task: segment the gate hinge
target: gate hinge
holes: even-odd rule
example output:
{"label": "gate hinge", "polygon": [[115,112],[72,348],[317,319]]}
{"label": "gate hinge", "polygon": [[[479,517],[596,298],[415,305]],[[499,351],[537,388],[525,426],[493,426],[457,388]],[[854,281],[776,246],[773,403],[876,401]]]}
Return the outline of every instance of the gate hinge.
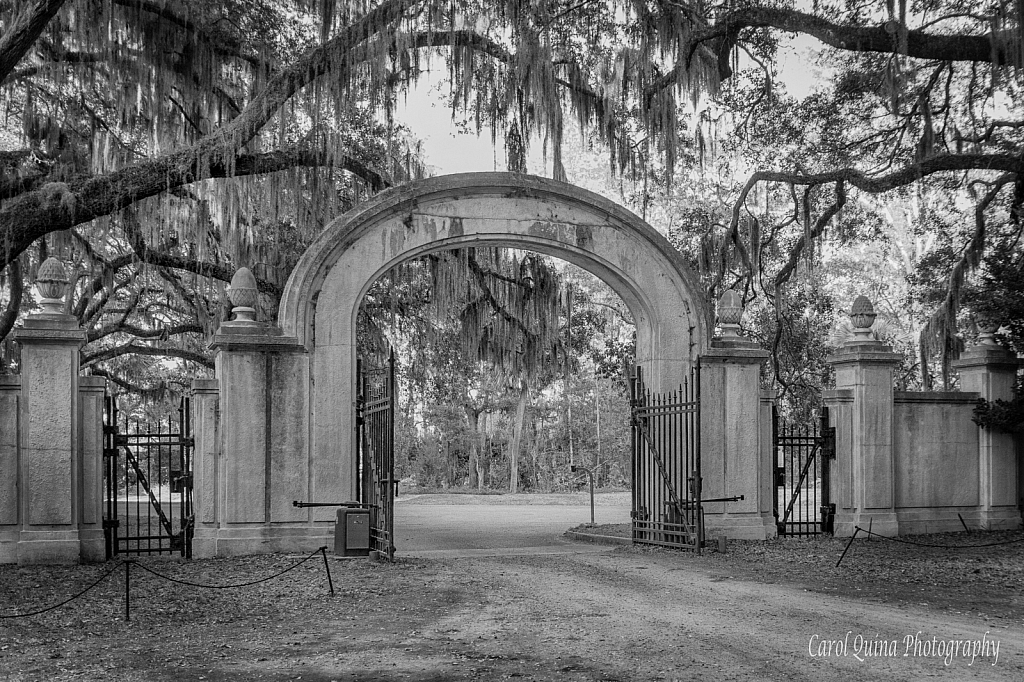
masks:
{"label": "gate hinge", "polygon": [[102,520],[102,529],[115,528],[119,528],[119,519],[110,519],[106,518]]}
{"label": "gate hinge", "polygon": [[776,467],[774,471],[774,487],[783,487],[785,484],[785,466]]}
{"label": "gate hinge", "polygon": [[823,457],[830,459],[836,459],[836,427],[832,426],[824,429],[821,436],[822,440],[821,447]]}

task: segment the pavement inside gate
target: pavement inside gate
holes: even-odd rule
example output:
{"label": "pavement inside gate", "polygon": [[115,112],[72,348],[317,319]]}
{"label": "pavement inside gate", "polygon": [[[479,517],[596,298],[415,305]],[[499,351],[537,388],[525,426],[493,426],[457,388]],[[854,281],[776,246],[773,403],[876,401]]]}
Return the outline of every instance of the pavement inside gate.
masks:
{"label": "pavement inside gate", "polygon": [[[590,499],[586,494],[438,495],[404,496],[395,501],[395,530],[396,556],[436,558],[545,554],[578,554],[610,551],[608,546],[574,542],[564,537],[564,532],[571,527],[590,522]],[[627,523],[631,515],[629,493],[598,493],[595,497],[595,523],[600,524]]]}

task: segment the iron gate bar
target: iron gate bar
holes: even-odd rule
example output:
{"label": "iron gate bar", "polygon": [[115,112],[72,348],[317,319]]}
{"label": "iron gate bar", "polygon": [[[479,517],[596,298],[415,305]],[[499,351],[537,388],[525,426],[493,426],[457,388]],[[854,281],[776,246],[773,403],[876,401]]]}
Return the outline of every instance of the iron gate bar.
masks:
{"label": "iron gate bar", "polygon": [[634,543],[702,550],[703,534],[700,471],[700,453],[699,368],[695,367],[689,379],[672,392],[654,393],[644,386],[642,371],[638,366],[630,380],[632,425],[631,432],[633,483],[632,537]]}
{"label": "iron gate bar", "polygon": [[393,512],[395,495],[394,458],[395,356],[392,349],[385,367],[366,369],[361,359],[357,359],[356,434],[358,460],[358,502],[370,510],[370,531],[372,548],[389,561],[393,560],[395,549],[394,545]]}
{"label": "iron gate bar", "polygon": [[[799,478],[794,487],[793,493],[785,511],[783,522],[788,521],[792,512],[794,504],[799,496],[811,464],[817,464],[817,459],[816,457],[820,443],[816,440],[811,446],[811,450],[802,468]],[[815,501],[817,501],[817,493],[815,493]],[[815,469],[817,473],[817,465]]]}
{"label": "iron gate bar", "polygon": [[[775,494],[772,502],[779,535],[814,535],[832,532],[830,494],[830,472],[829,459],[834,456],[834,428],[829,425],[828,407],[821,407],[819,418],[810,424],[787,424],[781,418],[773,406],[773,445],[775,453]],[[780,513],[780,492],[785,506]]]}
{"label": "iron gate bar", "polygon": [[[662,479],[665,483],[670,497],[673,504],[677,509],[682,510],[684,506],[683,502],[679,498],[666,472],[659,449],[653,444],[645,426],[641,420],[638,424],[641,434],[647,443]],[[686,532],[692,534],[693,532],[685,518],[681,525],[686,528]],[[699,506],[699,501],[696,501],[693,506]]]}
{"label": "iron gate bar", "polygon": [[[146,425],[127,416],[121,422],[115,398],[107,397],[104,405],[105,516],[103,523],[107,556],[180,552],[185,558],[192,558],[191,546],[194,533],[194,513],[192,501],[192,451],[195,439],[191,437],[190,400],[186,397],[179,403],[177,426],[171,416]],[[120,474],[123,468],[124,500],[118,500]],[[174,504],[179,505],[178,526],[175,530]],[[135,488],[134,499],[128,494]],[[123,509],[124,518],[118,518]]]}
{"label": "iron gate bar", "polygon": [[[151,504],[157,513],[160,523],[166,531],[167,535],[171,537],[174,533],[171,521],[166,517],[159,499],[153,492],[147,475],[143,473],[136,457],[127,443],[127,438],[124,438],[124,442],[119,440],[119,444],[123,447],[126,455],[126,459],[131,465],[148,496]],[[158,474],[159,472],[159,461],[158,463]]]}

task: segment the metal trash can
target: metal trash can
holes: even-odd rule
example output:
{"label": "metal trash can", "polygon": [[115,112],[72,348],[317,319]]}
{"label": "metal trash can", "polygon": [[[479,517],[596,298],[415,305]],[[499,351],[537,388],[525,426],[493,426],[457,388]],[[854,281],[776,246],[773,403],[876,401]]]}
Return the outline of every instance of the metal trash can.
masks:
{"label": "metal trash can", "polygon": [[370,527],[369,510],[343,507],[338,509],[335,534],[334,554],[340,556],[368,556],[370,551]]}

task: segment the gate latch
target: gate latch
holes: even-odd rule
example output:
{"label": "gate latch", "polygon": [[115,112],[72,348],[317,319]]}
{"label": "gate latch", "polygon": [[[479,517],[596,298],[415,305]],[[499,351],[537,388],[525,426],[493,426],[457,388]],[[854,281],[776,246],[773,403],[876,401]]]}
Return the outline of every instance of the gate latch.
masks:
{"label": "gate latch", "polygon": [[184,472],[180,470],[171,470],[170,475],[170,479],[171,491],[175,493],[181,493],[187,490],[191,490],[193,485],[193,476],[192,472]]}

